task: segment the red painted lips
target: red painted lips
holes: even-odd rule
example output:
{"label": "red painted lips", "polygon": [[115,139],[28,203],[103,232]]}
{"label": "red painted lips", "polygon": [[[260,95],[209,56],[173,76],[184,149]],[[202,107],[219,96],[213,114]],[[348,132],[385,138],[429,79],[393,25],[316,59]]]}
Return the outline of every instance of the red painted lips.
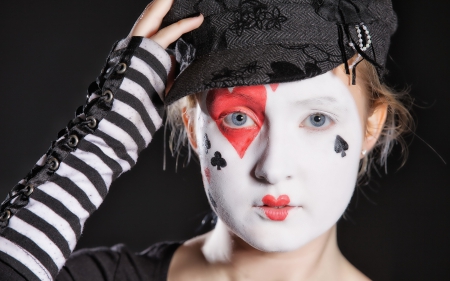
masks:
{"label": "red painted lips", "polygon": [[290,199],[289,196],[285,195],[282,195],[277,198],[279,199],[275,199],[274,196],[270,195],[265,195],[262,200],[263,204],[264,204],[270,207],[278,207],[287,205],[290,203]]}
{"label": "red painted lips", "polygon": [[264,210],[266,216],[271,220],[277,221],[281,221],[285,220],[288,215],[288,212],[294,207],[288,205],[290,202],[290,198],[286,195],[282,195],[278,197],[278,199],[271,195],[267,195],[263,197],[262,201],[264,205],[264,206],[259,207]]}

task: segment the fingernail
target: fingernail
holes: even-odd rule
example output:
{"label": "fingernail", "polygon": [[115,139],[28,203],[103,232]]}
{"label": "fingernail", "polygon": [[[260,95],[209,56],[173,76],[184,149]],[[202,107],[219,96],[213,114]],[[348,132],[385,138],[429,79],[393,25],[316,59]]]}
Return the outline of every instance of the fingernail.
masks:
{"label": "fingernail", "polygon": [[199,12],[195,13],[186,17],[187,18],[192,18],[200,16],[201,14],[202,13]]}

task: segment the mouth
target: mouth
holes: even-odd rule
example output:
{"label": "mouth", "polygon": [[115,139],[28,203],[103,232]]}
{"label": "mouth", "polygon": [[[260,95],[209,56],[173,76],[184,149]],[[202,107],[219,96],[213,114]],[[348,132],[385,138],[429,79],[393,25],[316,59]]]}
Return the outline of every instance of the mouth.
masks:
{"label": "mouth", "polygon": [[290,210],[295,207],[289,205],[290,199],[288,195],[280,195],[277,199],[271,195],[267,195],[262,198],[263,205],[258,207],[263,210],[266,217],[271,220],[276,221],[284,221],[288,215]]}

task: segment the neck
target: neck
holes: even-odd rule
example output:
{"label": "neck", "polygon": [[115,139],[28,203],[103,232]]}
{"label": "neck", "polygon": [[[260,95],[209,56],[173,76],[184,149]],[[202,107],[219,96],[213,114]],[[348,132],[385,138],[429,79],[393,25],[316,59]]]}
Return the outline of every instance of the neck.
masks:
{"label": "neck", "polygon": [[330,280],[341,279],[336,277],[342,275],[342,271],[346,268],[348,263],[339,250],[337,243],[336,226],[334,226],[326,232],[307,244],[296,250],[289,252],[278,252],[276,253],[264,252],[257,250],[235,235],[231,234],[224,224],[219,220],[218,224],[214,231],[208,236],[203,246],[202,251],[206,259],[211,263],[218,265],[223,271],[227,275],[233,280],[241,280],[245,279],[256,280]]}

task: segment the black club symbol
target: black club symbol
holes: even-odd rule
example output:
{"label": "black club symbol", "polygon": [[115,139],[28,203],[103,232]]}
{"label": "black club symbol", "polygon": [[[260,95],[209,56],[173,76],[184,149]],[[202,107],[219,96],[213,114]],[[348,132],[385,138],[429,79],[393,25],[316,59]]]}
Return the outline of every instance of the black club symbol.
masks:
{"label": "black club symbol", "polygon": [[211,165],[216,166],[217,166],[217,170],[222,170],[220,169],[227,166],[226,160],[223,158],[222,157],[220,152],[216,151],[214,154],[214,156],[211,160]]}
{"label": "black club symbol", "polygon": [[208,138],[207,134],[205,134],[203,140],[203,146],[205,149],[206,153],[206,155],[211,147],[211,143],[209,139]]}
{"label": "black club symbol", "polygon": [[343,157],[347,156],[346,155],[345,151],[348,150],[349,147],[347,142],[341,137],[338,135],[337,134],[335,142],[334,149],[336,153],[341,153],[341,156]]}

